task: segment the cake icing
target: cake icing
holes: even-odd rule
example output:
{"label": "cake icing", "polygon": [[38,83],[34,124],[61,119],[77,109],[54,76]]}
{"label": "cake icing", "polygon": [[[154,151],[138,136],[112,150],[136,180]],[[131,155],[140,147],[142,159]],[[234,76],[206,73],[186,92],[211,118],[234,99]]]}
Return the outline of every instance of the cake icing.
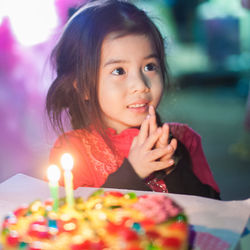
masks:
{"label": "cake icing", "polygon": [[75,199],[75,204],[74,208],[68,207],[64,199],[60,199],[58,211],[52,209],[53,202],[49,200],[43,202],[39,200],[33,202],[27,206],[22,206],[7,215],[3,220],[1,234],[1,242],[4,249],[9,250],[13,249],[36,250],[44,249],[47,250],[81,250],[85,249],[106,250],[126,249],[127,250],[158,250],[162,249],[171,250],[187,249],[188,233],[188,225],[187,218],[182,208],[177,204],[168,196],[161,194],[149,194],[138,196],[134,193],[126,193],[107,191],[100,189],[91,195],[85,200],[79,197]]}

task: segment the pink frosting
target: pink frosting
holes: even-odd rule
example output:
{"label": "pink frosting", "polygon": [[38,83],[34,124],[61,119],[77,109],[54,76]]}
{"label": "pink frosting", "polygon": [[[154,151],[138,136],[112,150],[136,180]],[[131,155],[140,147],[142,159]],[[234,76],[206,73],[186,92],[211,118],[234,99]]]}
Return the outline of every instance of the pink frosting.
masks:
{"label": "pink frosting", "polygon": [[180,207],[169,198],[165,196],[156,194],[156,195],[145,196],[141,196],[136,204],[133,205],[134,208],[139,210],[140,211],[148,218],[149,218],[153,219],[156,223],[160,223],[165,221],[169,218],[177,216],[182,210]]}

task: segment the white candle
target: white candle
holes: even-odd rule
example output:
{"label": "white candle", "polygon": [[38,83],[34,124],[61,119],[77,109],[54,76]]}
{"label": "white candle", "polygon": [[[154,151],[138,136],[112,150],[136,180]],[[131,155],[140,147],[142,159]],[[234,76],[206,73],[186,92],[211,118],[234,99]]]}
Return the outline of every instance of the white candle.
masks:
{"label": "white candle", "polygon": [[62,155],[61,159],[61,163],[64,170],[64,179],[66,195],[66,201],[68,205],[68,206],[73,207],[74,205],[73,187],[73,176],[71,171],[73,167],[73,159],[71,155],[67,153],[66,153]]}
{"label": "white candle", "polygon": [[50,165],[47,170],[47,178],[48,176],[50,190],[53,201],[53,210],[56,211],[58,210],[58,182],[60,178],[61,173],[60,172],[59,168],[55,165]]}

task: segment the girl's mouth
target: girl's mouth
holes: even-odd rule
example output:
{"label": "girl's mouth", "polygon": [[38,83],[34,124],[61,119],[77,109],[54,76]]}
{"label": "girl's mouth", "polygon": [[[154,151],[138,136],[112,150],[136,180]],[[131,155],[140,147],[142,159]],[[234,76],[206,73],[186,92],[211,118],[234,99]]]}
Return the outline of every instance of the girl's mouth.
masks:
{"label": "girl's mouth", "polygon": [[131,104],[127,106],[128,109],[134,112],[141,113],[148,112],[148,103],[133,103],[135,104]]}
{"label": "girl's mouth", "polygon": [[139,108],[144,107],[148,104],[144,103],[142,104],[134,104],[128,105],[128,108]]}

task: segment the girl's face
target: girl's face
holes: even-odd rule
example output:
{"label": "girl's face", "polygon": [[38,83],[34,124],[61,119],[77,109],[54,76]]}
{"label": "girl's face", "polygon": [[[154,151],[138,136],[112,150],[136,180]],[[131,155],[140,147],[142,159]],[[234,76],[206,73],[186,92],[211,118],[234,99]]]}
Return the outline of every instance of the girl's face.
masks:
{"label": "girl's face", "polygon": [[144,35],[132,34],[120,37],[115,32],[107,35],[102,44],[99,74],[98,89],[98,98],[102,113],[102,118],[107,126],[115,129],[119,133],[127,128],[140,126],[148,113],[149,104],[156,108],[161,98],[163,89],[163,80],[158,59],[154,50],[148,37]]}

